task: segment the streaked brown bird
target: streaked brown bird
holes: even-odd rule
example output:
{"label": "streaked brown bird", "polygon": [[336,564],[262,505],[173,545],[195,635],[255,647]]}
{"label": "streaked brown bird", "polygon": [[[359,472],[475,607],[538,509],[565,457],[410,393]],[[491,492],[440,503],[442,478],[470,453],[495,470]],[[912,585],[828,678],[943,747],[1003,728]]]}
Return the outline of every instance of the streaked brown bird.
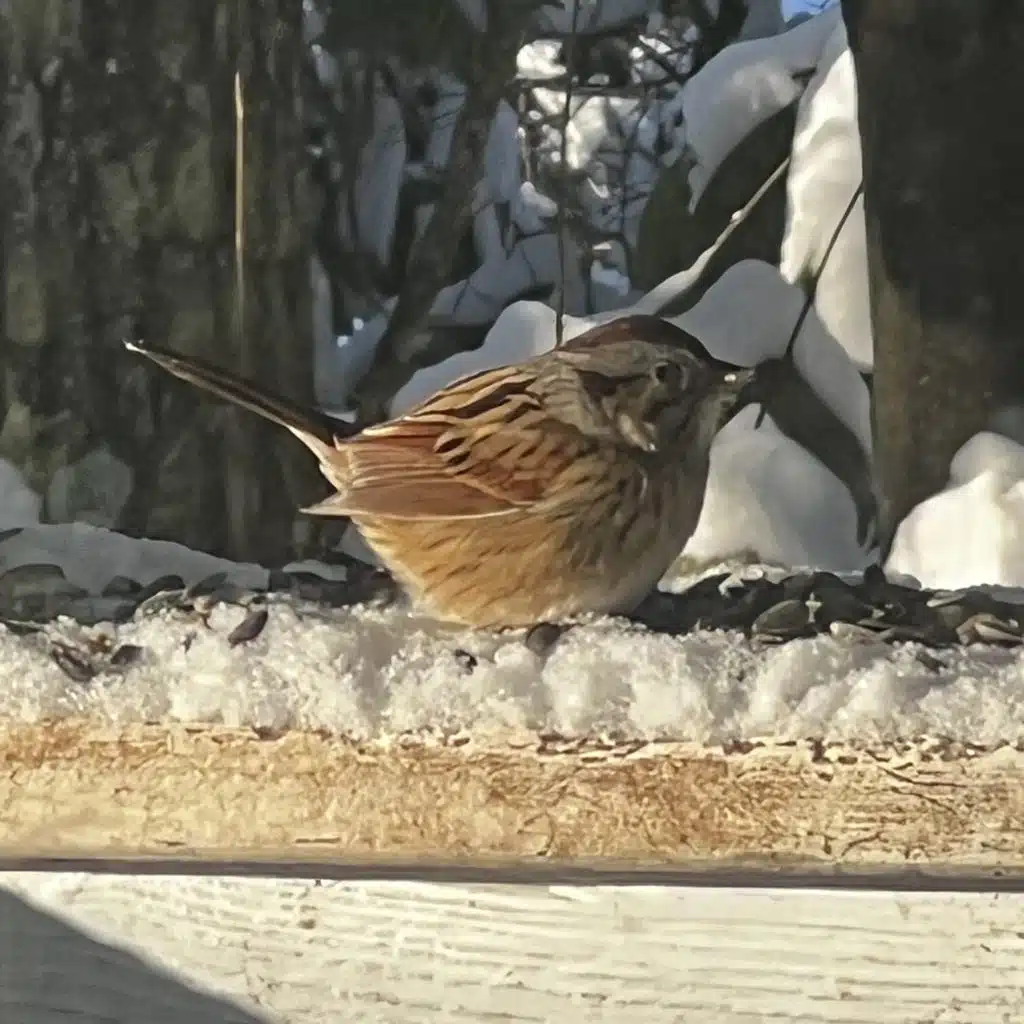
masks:
{"label": "streaked brown bird", "polygon": [[223,370],[149,345],[125,343],[171,373],[284,426],[312,450],[337,493],[303,512],[351,518],[370,546],[421,609],[440,619],[480,628],[506,628],[558,622],[586,612],[628,612],[654,589],[696,527],[705,494],[711,444],[755,372],[714,359],[696,338],[658,317],[634,314],[599,326],[530,361],[466,375],[401,416],[348,437],[332,418],[267,393]]}

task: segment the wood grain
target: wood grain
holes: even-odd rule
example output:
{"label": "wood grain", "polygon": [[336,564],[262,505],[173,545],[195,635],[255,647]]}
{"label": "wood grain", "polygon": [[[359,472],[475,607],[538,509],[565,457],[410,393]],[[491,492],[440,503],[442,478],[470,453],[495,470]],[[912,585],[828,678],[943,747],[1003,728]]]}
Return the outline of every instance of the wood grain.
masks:
{"label": "wood grain", "polygon": [[118,876],[0,874],[0,950],[0,1009],[18,1007],[8,1019],[30,1024],[64,1021],[70,1007],[81,1024],[221,1024],[362,1022],[468,1024],[483,1021],[667,1024],[682,1021],[746,1024],[806,1020],[821,1024],[997,1024],[1024,1019],[1024,896],[787,892],[753,890],[480,886]]}
{"label": "wood grain", "polygon": [[866,866],[963,866],[1007,872],[1024,870],[1024,755],[1015,748],[977,749],[925,740],[872,748],[746,745],[734,751],[680,745],[562,741],[526,736],[517,741],[428,742],[411,738],[361,745],[318,734],[294,733],[262,738],[250,731],[168,726],[132,727],[117,731],[82,721],[0,727],[0,857],[136,857],[229,859],[361,859],[376,863],[611,862],[635,866],[752,863]]}

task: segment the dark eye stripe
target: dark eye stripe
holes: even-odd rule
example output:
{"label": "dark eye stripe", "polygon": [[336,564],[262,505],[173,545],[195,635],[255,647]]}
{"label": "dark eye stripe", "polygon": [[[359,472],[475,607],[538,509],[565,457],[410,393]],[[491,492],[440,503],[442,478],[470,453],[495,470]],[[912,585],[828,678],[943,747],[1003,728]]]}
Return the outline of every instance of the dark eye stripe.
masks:
{"label": "dark eye stripe", "polygon": [[577,369],[577,373],[587,392],[594,398],[598,400],[616,395],[622,387],[647,379],[647,374],[634,374],[618,376],[610,376],[600,372]]}

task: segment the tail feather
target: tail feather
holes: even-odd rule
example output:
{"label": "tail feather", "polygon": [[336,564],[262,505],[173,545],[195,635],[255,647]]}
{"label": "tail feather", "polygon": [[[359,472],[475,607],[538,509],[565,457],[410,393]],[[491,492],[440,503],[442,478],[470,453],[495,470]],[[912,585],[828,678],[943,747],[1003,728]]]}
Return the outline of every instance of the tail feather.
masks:
{"label": "tail feather", "polygon": [[266,391],[236,375],[193,357],[189,357],[147,344],[125,341],[125,349],[143,355],[173,375],[282,426],[292,432],[321,459],[336,450],[336,440],[349,436],[353,431],[345,424],[314,409],[301,406],[289,400]]}

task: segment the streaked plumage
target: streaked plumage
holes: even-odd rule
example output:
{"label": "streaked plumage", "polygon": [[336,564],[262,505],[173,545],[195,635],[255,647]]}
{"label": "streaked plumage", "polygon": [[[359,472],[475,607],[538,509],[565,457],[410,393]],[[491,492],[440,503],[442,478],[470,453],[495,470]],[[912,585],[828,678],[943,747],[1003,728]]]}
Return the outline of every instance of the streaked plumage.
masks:
{"label": "streaked plumage", "polygon": [[350,517],[368,543],[421,607],[439,618],[478,627],[501,628],[557,621],[588,611],[629,611],[653,588],[695,528],[703,501],[711,442],[752,372],[713,359],[694,338],[657,317],[631,316],[598,327],[531,361],[473,374],[450,385],[404,415],[344,438],[331,418],[271,396],[226,372],[149,346],[129,345],[172,373],[286,426],[316,454],[323,472],[338,492],[305,512]]}

